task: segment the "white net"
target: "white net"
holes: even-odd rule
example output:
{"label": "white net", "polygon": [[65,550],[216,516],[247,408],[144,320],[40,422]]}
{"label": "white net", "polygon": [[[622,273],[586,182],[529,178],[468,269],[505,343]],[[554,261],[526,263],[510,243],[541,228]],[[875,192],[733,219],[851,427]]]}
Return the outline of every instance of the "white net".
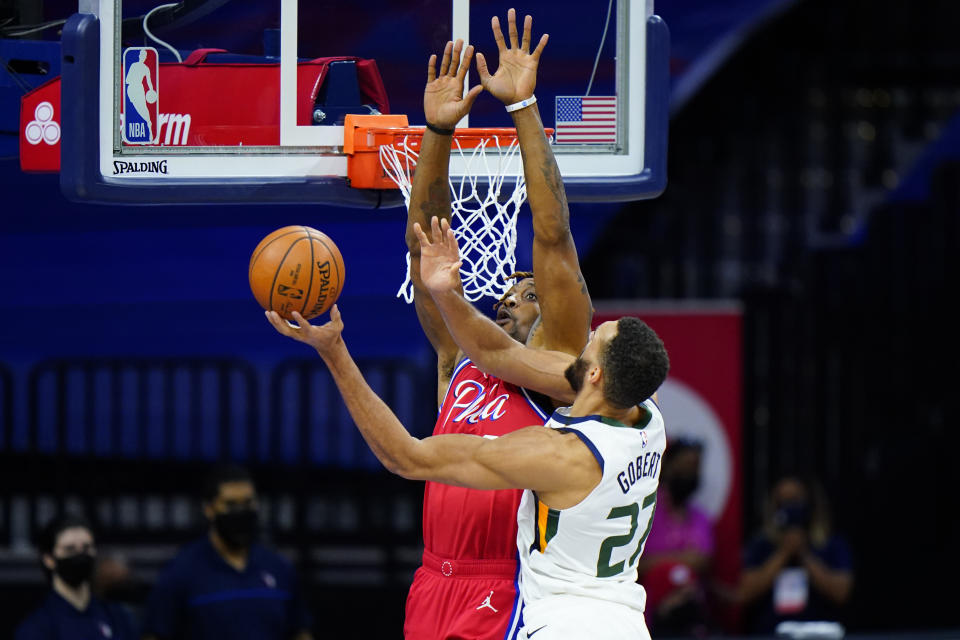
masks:
{"label": "white net", "polygon": [[[484,296],[499,298],[512,286],[509,278],[515,271],[516,227],[519,210],[527,196],[517,138],[502,139],[492,134],[475,147],[463,147],[455,136],[453,154],[459,154],[464,164],[463,176],[451,176],[451,224],[458,241],[463,262],[460,273],[466,298],[474,302]],[[385,172],[400,187],[405,203],[409,208],[413,173],[418,156],[408,137],[392,145],[381,145],[380,159]],[[410,274],[410,253],[406,257],[406,278],[397,294],[409,303],[413,301],[413,290]]]}

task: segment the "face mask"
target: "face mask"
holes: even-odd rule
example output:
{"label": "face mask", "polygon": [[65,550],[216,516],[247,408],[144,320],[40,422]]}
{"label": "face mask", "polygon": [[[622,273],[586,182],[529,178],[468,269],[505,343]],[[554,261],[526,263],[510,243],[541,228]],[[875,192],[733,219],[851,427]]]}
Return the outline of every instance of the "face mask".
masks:
{"label": "face mask", "polygon": [[686,503],[699,486],[699,477],[692,475],[680,475],[672,477],[668,482],[668,487],[670,492],[670,496],[675,504],[682,505]]}
{"label": "face mask", "polygon": [[793,527],[805,528],[809,525],[810,519],[809,507],[803,502],[797,501],[795,502],[788,502],[781,505],[775,515],[775,521],[779,529],[785,529]]}
{"label": "face mask", "polygon": [[60,558],[55,558],[55,572],[65,583],[74,588],[78,587],[85,582],[89,582],[92,576],[96,559],[90,554],[86,553],[80,553]]}
{"label": "face mask", "polygon": [[213,521],[214,528],[219,536],[231,547],[238,549],[246,549],[251,545],[256,536],[258,529],[258,510],[248,508],[232,510],[225,512],[217,513]]}

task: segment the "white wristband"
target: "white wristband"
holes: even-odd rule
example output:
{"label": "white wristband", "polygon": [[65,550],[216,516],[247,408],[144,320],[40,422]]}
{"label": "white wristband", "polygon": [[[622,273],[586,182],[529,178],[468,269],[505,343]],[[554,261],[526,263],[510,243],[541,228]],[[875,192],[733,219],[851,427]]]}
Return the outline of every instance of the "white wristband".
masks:
{"label": "white wristband", "polygon": [[507,112],[513,112],[527,107],[537,102],[536,96],[534,94],[528,98],[519,102],[512,104],[505,106]]}

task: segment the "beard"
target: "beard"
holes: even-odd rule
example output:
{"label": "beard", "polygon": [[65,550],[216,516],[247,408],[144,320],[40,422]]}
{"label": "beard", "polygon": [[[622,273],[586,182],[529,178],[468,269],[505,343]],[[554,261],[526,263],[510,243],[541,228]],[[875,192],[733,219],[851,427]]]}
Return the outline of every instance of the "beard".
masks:
{"label": "beard", "polygon": [[564,370],[564,375],[574,392],[579,393],[583,385],[584,380],[588,367],[588,363],[581,357],[579,357]]}

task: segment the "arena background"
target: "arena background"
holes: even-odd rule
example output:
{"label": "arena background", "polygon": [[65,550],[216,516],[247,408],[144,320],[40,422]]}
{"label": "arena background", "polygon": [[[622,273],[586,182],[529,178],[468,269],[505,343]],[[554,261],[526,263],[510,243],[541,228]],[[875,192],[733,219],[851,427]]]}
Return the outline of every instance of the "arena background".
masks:
{"label": "arena background", "polygon": [[[740,506],[732,525],[741,541],[758,527],[764,492],[782,469],[799,469],[815,473],[828,490],[835,526],[852,541],[856,581],[847,627],[855,633],[899,632],[898,638],[960,627],[955,607],[958,527],[952,402],[958,347],[947,304],[956,292],[960,203],[960,48],[956,36],[960,7],[951,2],[741,0],[733,3],[681,0],[656,4],[672,32],[672,88],[668,191],[651,202],[572,206],[572,227],[597,308],[674,309],[690,314],[736,309],[734,388],[731,496]],[[83,508],[97,520],[102,551],[129,565],[134,579],[121,595],[136,610],[161,565],[202,529],[195,498],[201,473],[217,458],[249,463],[265,500],[265,536],[298,563],[320,630],[349,629],[363,615],[372,637],[399,637],[406,588],[419,556],[420,485],[386,476],[356,434],[316,358],[268,327],[246,284],[249,253],[262,236],[281,225],[303,223],[325,230],[341,246],[348,274],[341,303],[350,344],[372,381],[415,433],[428,434],[433,422],[433,359],[412,310],[392,297],[402,278],[403,210],[369,211],[312,206],[105,207],[70,203],[60,195],[56,176],[20,173],[16,147],[19,96],[26,90],[10,67],[0,78],[0,185],[0,286],[0,636],[6,637],[45,587],[31,545],[37,525],[61,508]],[[407,78],[402,64],[383,65],[394,111],[417,108],[422,61]],[[68,17],[76,3],[2,1],[0,10],[37,9],[36,22]],[[530,221],[521,218],[519,264],[529,264]],[[721,561],[731,579],[739,559],[734,540]],[[723,397],[700,371],[707,397]],[[57,46],[56,30],[34,36]]]}

